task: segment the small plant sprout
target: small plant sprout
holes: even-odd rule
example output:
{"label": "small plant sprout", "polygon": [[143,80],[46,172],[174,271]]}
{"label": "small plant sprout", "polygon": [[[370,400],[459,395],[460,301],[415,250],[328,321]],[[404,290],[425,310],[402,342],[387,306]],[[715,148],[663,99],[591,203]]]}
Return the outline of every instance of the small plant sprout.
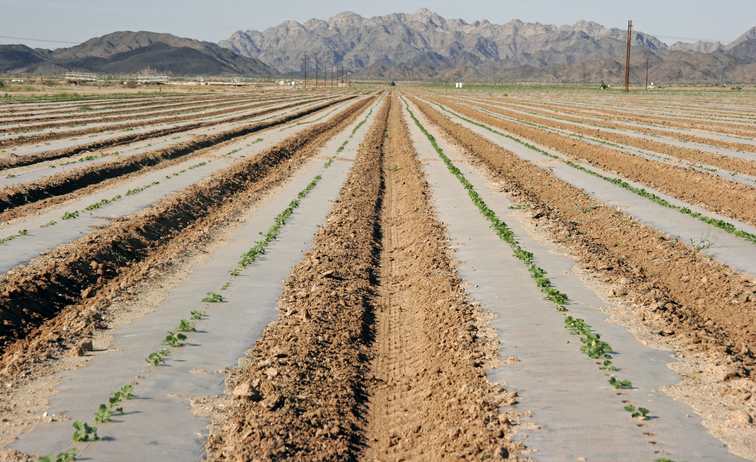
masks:
{"label": "small plant sprout", "polygon": [[163,356],[170,354],[169,350],[164,349],[157,352],[152,353],[145,359],[147,363],[157,366],[158,365],[165,362]]}
{"label": "small plant sprout", "polygon": [[617,371],[616,367],[612,365],[612,361],[608,359],[607,359],[603,361],[603,366],[598,367],[600,370]]}
{"label": "small plant sprout", "polygon": [[[113,413],[113,409],[109,406],[104,404],[100,404],[99,409],[95,412],[94,417],[95,423],[102,423],[110,421]],[[119,408],[115,410],[117,411],[123,412],[123,408]]]}
{"label": "small plant sprout", "polygon": [[191,313],[191,319],[196,320],[198,320],[202,318],[206,313],[203,311],[197,310],[193,310]]}
{"label": "small plant sprout", "polygon": [[116,404],[122,401],[134,399],[134,395],[131,393],[133,390],[133,385],[126,385],[120,389],[112,393],[109,400],[111,407]]}
{"label": "small plant sprout", "polygon": [[72,440],[78,442],[85,442],[91,439],[94,441],[99,441],[101,438],[97,434],[97,428],[89,426],[87,423],[78,420],[73,423],[73,427],[77,430],[72,434]]}
{"label": "small plant sprout", "polygon": [[71,449],[65,452],[61,452],[56,455],[50,455],[42,456],[38,458],[38,462],[65,462],[76,461],[77,453],[77,449]]}
{"label": "small plant sprout", "polygon": [[631,418],[638,418],[642,420],[649,420],[649,417],[647,415],[650,411],[647,409],[641,407],[637,408],[633,405],[628,405],[623,408],[627,411],[631,413]]}
{"label": "small plant sprout", "polygon": [[213,292],[207,292],[207,297],[203,298],[201,302],[211,303],[215,303],[222,302],[223,300],[221,295],[217,293]]}
{"label": "small plant sprout", "polygon": [[184,332],[196,332],[196,328],[195,323],[190,322],[184,319],[182,319],[178,327],[177,326],[177,331]]}
{"label": "small plant sprout", "polygon": [[168,331],[168,335],[166,337],[162,342],[163,345],[167,345],[175,347],[180,347],[184,345],[181,342],[187,338],[185,335],[171,331]]}
{"label": "small plant sprout", "polygon": [[632,388],[632,383],[628,380],[624,380],[620,381],[613,377],[612,376],[609,380],[609,384],[616,389]]}

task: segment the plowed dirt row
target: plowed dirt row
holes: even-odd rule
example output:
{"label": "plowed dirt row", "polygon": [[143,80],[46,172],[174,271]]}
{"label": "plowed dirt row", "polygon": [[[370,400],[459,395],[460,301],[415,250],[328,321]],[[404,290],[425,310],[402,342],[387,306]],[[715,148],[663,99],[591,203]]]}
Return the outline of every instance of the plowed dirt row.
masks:
{"label": "plowed dirt row", "polygon": [[227,209],[287,177],[299,162],[311,155],[319,145],[353,121],[365,106],[372,102],[369,98],[355,102],[328,121],[313,126],[268,149],[251,159],[231,165],[180,193],[161,201],[144,213],[118,221],[73,243],[59,248],[2,278],[3,290],[0,296],[1,316],[4,320],[0,330],[4,352],[0,374],[7,377],[19,374],[22,369],[33,367],[38,358],[50,357],[52,351],[59,353],[99,324],[100,312],[108,306],[107,302],[141,272],[161,264],[161,252],[176,252],[170,249],[182,235],[202,237],[209,226],[223,221]]}
{"label": "plowed dirt row", "polygon": [[[225,118],[200,122],[190,122],[197,116],[186,116],[187,123],[177,126],[139,132],[131,134],[112,137],[70,147],[45,152],[26,154],[0,160],[0,170],[33,164],[47,160],[56,159],[103,148],[123,145],[135,141],[155,138],[199,128],[209,127],[236,122],[243,122],[253,118],[318,101],[323,99],[319,99],[299,101],[282,105],[276,105],[263,110]],[[51,139],[68,139],[73,137],[87,135],[91,133],[108,131],[110,127],[103,130],[87,129],[77,133],[68,132],[55,135],[39,135],[43,136],[53,136],[53,138],[40,139],[31,143],[19,143],[23,144],[30,144],[42,142]],[[9,140],[9,145],[19,145],[18,143],[14,143]],[[263,106],[270,104],[266,103],[259,103]],[[145,124],[137,124],[143,128]],[[153,124],[146,124],[147,127]],[[123,127],[115,127],[119,129]]]}
{"label": "plowed dirt row", "polygon": [[[225,142],[260,131],[267,128],[289,122],[349,99],[349,98],[322,103],[306,109],[263,122],[258,122],[227,130],[223,132],[184,142],[169,147],[134,155],[120,159],[87,166],[33,182],[9,186],[0,190],[0,217],[6,220],[18,216],[13,209],[23,205],[46,200],[46,204],[63,200],[63,196],[79,189],[92,185],[102,186],[104,181],[149,168],[160,167],[164,162],[201,154],[206,149],[218,146]],[[28,207],[18,213],[28,213]]]}
{"label": "plowed dirt row", "polygon": [[268,327],[228,384],[229,393],[238,397],[221,431],[207,440],[210,458],[241,460],[377,460],[471,460],[508,458],[522,447],[508,442],[508,416],[499,416],[498,406],[512,396],[488,383],[482,363],[494,355],[492,349],[476,339],[475,310],[468,303],[452,265],[442,226],[435,219],[427,198],[427,188],[401,116],[401,109],[394,98],[383,108],[360,150],[354,167],[329,217],[314,241],[315,248],[308,252],[293,272],[282,295],[278,322]]}
{"label": "plowed dirt row", "polygon": [[[716,375],[715,381],[723,393],[736,393],[736,408],[753,408],[753,372],[756,362],[752,352],[756,346],[756,290],[756,281],[683,245],[678,245],[669,237],[648,226],[641,224],[614,208],[608,207],[568,184],[558,179],[550,172],[526,161],[448,120],[428,104],[414,99],[425,115],[476,160],[492,170],[496,180],[504,184],[507,192],[523,206],[528,206],[540,229],[546,229],[557,241],[571,249],[584,269],[601,275],[605,281],[614,285],[616,293],[631,300],[633,312],[627,314],[628,318],[634,316],[646,330],[666,339],[681,358],[690,358],[707,364]],[[733,427],[726,424],[727,415],[716,423],[731,432]]]}
{"label": "plowed dirt row", "polygon": [[[650,112],[642,117],[631,112],[633,108],[628,108],[627,112],[613,111],[582,111],[571,106],[553,105],[549,106],[530,103],[526,105],[511,102],[507,104],[525,111],[542,113],[536,108],[540,107],[563,112],[568,112],[572,114],[563,114],[563,118],[571,118],[579,116],[585,113],[605,119],[610,117],[618,121],[620,126],[624,122],[629,122],[634,124],[653,125],[660,127],[676,128],[696,132],[709,132],[743,136],[751,138],[756,135],[756,129],[747,122],[730,122],[714,121],[711,117],[699,118],[673,118]],[[658,132],[667,132],[662,128],[658,128]],[[605,121],[613,125],[618,122]]]}
{"label": "plowed dirt row", "polygon": [[[606,311],[623,312],[615,297],[607,299],[601,283],[574,267],[576,261],[543,235],[534,224],[526,209],[519,209],[484,170],[467,162],[467,156],[454,146],[444,141],[444,136],[410,103],[409,107],[451,163],[432,162],[441,156],[419,128],[411,133],[421,154],[441,219],[446,223],[456,248],[455,255],[462,263],[457,267],[471,294],[493,317],[491,321],[502,358],[510,358],[504,363],[495,364],[488,376],[495,381],[506,382],[508,389],[519,394],[515,408],[531,412],[515,430],[514,439],[526,442],[535,460],[651,460],[664,456],[674,460],[689,459],[692,453],[699,460],[743,460],[727,453],[721,442],[710,436],[690,407],[658,393],[660,386],[679,383],[679,376],[667,367],[676,365],[665,346],[660,352],[642,344],[624,327],[607,318]],[[543,293],[530,272],[507,242],[490,228],[489,213],[482,214],[470,196],[473,192],[481,198],[491,212],[504,221],[521,247],[534,254],[534,263],[545,271],[553,286],[569,295],[565,311],[556,310],[553,301],[543,299]],[[600,370],[597,363],[580,352],[564,323],[566,315],[582,319],[611,346],[616,371]],[[640,424],[622,408],[628,404],[651,408],[652,419]],[[606,382],[612,376],[632,380],[633,389],[617,391]],[[453,164],[473,189],[448,173]]]}
{"label": "plowed dirt row", "polygon": [[[164,270],[139,277],[123,291],[108,299],[107,330],[97,331],[93,337],[94,351],[80,358],[63,359],[63,365],[87,362],[84,367],[58,375],[60,382],[47,405],[40,397],[52,395],[44,384],[36,386],[36,397],[28,392],[35,389],[34,383],[14,389],[16,397],[4,389],[0,396],[0,414],[11,422],[0,428],[0,445],[6,445],[25,422],[39,427],[29,434],[20,435],[10,448],[36,454],[56,453],[73,447],[78,450],[78,457],[101,461],[153,460],[158,453],[162,460],[199,460],[204,456],[208,419],[192,414],[189,398],[193,396],[223,394],[224,368],[233,367],[258,337],[265,325],[275,319],[281,280],[286,279],[293,265],[310,246],[312,237],[324,219],[353,162],[356,145],[367,129],[366,118],[374,117],[377,106],[374,101],[356,120],[318,149],[319,155],[306,160],[284,183],[266,192],[245,209],[244,203],[235,205],[223,223],[211,227],[208,238],[185,246],[172,246],[178,254]],[[106,441],[86,444],[71,442],[71,423],[75,420],[91,422],[93,402],[106,402],[110,391],[131,382],[138,398],[123,403],[127,413],[97,427],[98,433]],[[159,349],[167,329],[171,329],[194,308],[207,313],[196,321],[197,331],[189,333],[184,347],[167,347],[171,352],[163,364],[146,366],[144,358]],[[262,256],[234,276],[227,273],[251,247],[282,217],[278,214],[291,205],[292,198],[299,203]],[[207,291],[216,291],[224,297],[221,303],[201,303]],[[42,407],[31,408],[37,415],[25,415],[27,401],[18,395],[28,397]],[[315,184],[314,188],[303,198],[301,193]],[[337,155],[324,164],[324,155]]]}
{"label": "plowed dirt row", "polygon": [[[609,127],[609,130],[585,126],[586,121],[573,118],[566,119],[576,123],[567,123],[551,118],[555,117],[543,111],[535,112],[545,117],[530,117],[524,114],[508,111],[479,100],[475,100],[478,105],[492,112],[513,118],[586,136],[600,140],[638,148],[695,162],[709,164],[728,171],[750,175],[756,175],[756,160],[706,152],[700,149],[676,146],[660,141],[651,140],[640,135],[634,136],[612,132],[611,129],[637,131],[637,127],[624,127],[620,124],[600,123],[605,127]],[[744,146],[748,146],[751,151],[756,152],[756,146],[743,144]],[[698,143],[709,143],[708,137],[706,140],[700,139]],[[738,149],[742,146],[731,146],[727,149]]]}
{"label": "plowed dirt row", "polygon": [[[142,120],[138,118],[130,117],[123,119],[130,121],[125,123],[93,126],[76,130],[62,130],[55,132],[42,133],[38,135],[21,135],[16,137],[0,140],[0,147],[17,146],[34,144],[73,137],[77,137],[111,131],[119,131],[145,127],[153,125],[178,123],[197,119],[197,114],[190,114],[159,118],[149,118]],[[214,111],[202,114],[203,118],[217,117],[269,105],[270,103],[266,101]],[[244,115],[227,118],[226,122],[239,120],[243,120],[250,115]],[[219,123],[217,121],[203,123]]]}
{"label": "plowed dirt row", "polygon": [[663,192],[688,203],[737,220],[750,225],[756,225],[756,188],[739,183],[730,182],[710,173],[663,164],[577,139],[542,130],[519,123],[506,121],[475,110],[463,105],[442,101],[452,110],[490,126],[505,130],[519,138],[549,147],[576,159],[584,160],[607,172],[615,172],[619,175]]}
{"label": "plowed dirt row", "polygon": [[[182,103],[178,103],[159,105],[149,102],[142,106],[135,106],[129,109],[99,111],[87,105],[90,109],[73,108],[76,112],[67,111],[46,111],[41,115],[34,117],[21,117],[0,119],[1,123],[16,126],[2,129],[2,133],[30,130],[40,130],[46,128],[68,126],[95,119],[97,123],[111,122],[140,117],[149,117],[186,112],[197,112],[210,109],[234,106],[242,106],[246,103],[261,101],[264,98],[258,96],[254,98],[245,97],[231,98],[220,98],[206,102],[199,98],[186,100]],[[55,115],[50,114],[55,112],[59,112]],[[264,99],[270,100],[269,96]]]}

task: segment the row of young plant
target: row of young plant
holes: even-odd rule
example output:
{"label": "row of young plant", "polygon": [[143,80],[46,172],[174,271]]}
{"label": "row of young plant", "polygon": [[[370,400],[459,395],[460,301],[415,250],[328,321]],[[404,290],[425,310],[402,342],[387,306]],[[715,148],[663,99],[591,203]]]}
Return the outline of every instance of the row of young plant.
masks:
{"label": "row of young plant", "polygon": [[[83,210],[88,211],[93,211],[118,200],[122,199],[122,195],[117,195],[110,199],[103,199],[100,201],[89,205]],[[132,189],[128,190],[125,195],[130,196],[137,194],[153,186],[160,184],[158,181],[153,181],[152,183]],[[61,220],[77,219],[81,212],[77,210],[72,212],[67,211],[61,216]],[[16,234],[0,239],[0,244],[4,243],[23,235],[25,235],[29,232],[26,230],[21,230]],[[176,176],[189,170],[201,167],[212,161],[210,159],[191,166],[172,175]],[[45,228],[57,224],[56,220],[51,220],[50,222],[40,225],[40,228]],[[170,179],[173,177],[167,174],[165,179]]]}
{"label": "row of young plant", "polygon": [[[98,408],[94,413],[94,424],[101,424],[113,421],[112,418],[115,414],[124,415],[124,409],[121,403],[135,398],[132,385],[128,384],[110,394],[107,404],[100,404]],[[73,442],[81,442],[98,441],[102,440],[97,433],[97,427],[91,426],[85,422],[78,420],[73,423],[74,432],[71,438]],[[76,460],[77,454],[77,449],[72,449],[53,455],[46,455],[38,458],[38,462],[64,462]]]}
{"label": "row of young plant", "polygon": [[[296,199],[290,202],[287,208],[278,215],[262,240],[242,255],[237,267],[229,272],[233,276],[239,275],[240,271],[256,260],[265,252],[265,248],[280,233],[281,229],[293,212],[299,205],[301,200],[306,197],[322,178],[322,175],[317,175],[303,190],[299,192]],[[145,360],[149,365],[158,366],[165,363],[165,359],[172,351],[166,347],[180,348],[184,346],[184,342],[187,338],[187,333],[196,332],[196,323],[182,318],[177,327],[169,331],[161,344],[162,348],[150,354]],[[110,421],[111,416],[115,413],[123,414],[123,407],[114,407],[124,399],[131,399],[135,397],[130,393],[134,388],[130,385],[126,385],[119,391],[112,394],[110,401],[110,406],[102,404],[95,414],[95,424]],[[73,424],[76,431],[71,438],[75,441],[81,442],[102,440],[97,434],[97,428],[81,421],[77,421]],[[39,458],[39,462],[64,462],[76,460],[76,449]],[[209,292],[201,301],[205,303],[219,303],[223,301],[223,297],[219,293]],[[355,127],[346,141],[338,148],[337,152],[341,152],[356,132],[367,120],[372,113],[372,108],[366,118]],[[206,315],[205,311],[196,309],[191,311],[191,321],[200,320]],[[323,169],[327,168],[334,162],[335,154],[324,165]],[[231,283],[227,282],[220,290],[225,290]]]}
{"label": "row of young plant", "polygon": [[[301,199],[307,196],[311,190],[315,187],[322,177],[322,175],[317,175],[303,190],[299,192],[297,198],[290,202],[288,207],[274,218],[274,223],[260,241],[256,242],[254,246],[248,251],[242,254],[236,268],[228,272],[233,276],[238,276],[242,270],[255,261],[265,253],[265,249],[278,235],[288,219],[293,213],[294,209],[298,207]],[[358,130],[368,119],[374,110],[372,108],[363,120],[354,128],[349,136],[337,149],[337,154],[343,151],[346,145]],[[334,155],[324,164],[323,169],[329,168],[336,156]],[[381,103],[379,98],[377,104]],[[208,293],[209,296],[215,293]],[[224,288],[228,286],[227,283]]]}
{"label": "row of young plant", "polygon": [[[666,200],[654,194],[647,191],[643,188],[636,188],[621,179],[600,174],[570,161],[565,161],[565,164],[569,166],[602,179],[625,189],[631,192],[654,202],[662,206],[690,216],[738,237],[744,239],[749,242],[756,244],[756,235],[742,230],[738,230],[734,225],[723,220],[710,217],[698,212],[695,212],[686,207],[672,204]],[[474,125],[478,126],[498,135],[508,138],[545,156],[555,159],[563,160],[562,158],[547,152],[539,148],[508,134],[503,133],[485,125],[466,118],[456,113],[433,101],[426,100],[458,118]]]}
{"label": "row of young plant", "polygon": [[[415,124],[427,138],[448,169],[462,184],[473,202],[490,223],[496,234],[512,248],[514,256],[528,266],[531,277],[544,295],[546,300],[552,301],[556,306],[556,310],[562,312],[568,311],[565,305],[569,299],[567,295],[555,288],[543,269],[533,263],[534,255],[520,246],[513,233],[506,223],[496,216],[495,212],[488,207],[471,184],[438,145],[433,135],[428,132],[411,110],[406,100],[402,97],[408,111]],[[602,341],[599,334],[593,333],[587,324],[583,319],[566,316],[565,321],[565,328],[569,329],[571,334],[580,336],[582,345],[580,351],[593,359],[601,360],[599,369],[605,371],[618,371],[612,363],[612,357],[608,352],[612,351],[610,345]],[[617,389],[632,388],[632,383],[628,380],[619,380],[615,377],[611,377],[608,381],[611,386]],[[647,419],[647,408],[641,412],[633,407],[632,417]]]}
{"label": "row of young plant", "polygon": [[[581,139],[591,143],[603,144],[620,150],[630,152],[634,150],[628,147],[607,141],[582,135],[581,134],[571,133],[555,128],[537,124],[514,118],[509,118],[482,108],[478,107],[476,109],[484,113],[501,119],[508,120],[563,135]],[[652,152],[639,149],[635,149],[636,153],[646,158],[654,158],[672,162],[672,158],[655,154]],[[697,170],[707,171],[715,174],[719,169],[693,164],[688,162],[684,164],[681,160],[680,163]],[[738,172],[727,172],[733,177],[737,176]],[[658,135],[648,135],[650,136],[659,137]],[[756,178],[752,181],[756,182]]]}

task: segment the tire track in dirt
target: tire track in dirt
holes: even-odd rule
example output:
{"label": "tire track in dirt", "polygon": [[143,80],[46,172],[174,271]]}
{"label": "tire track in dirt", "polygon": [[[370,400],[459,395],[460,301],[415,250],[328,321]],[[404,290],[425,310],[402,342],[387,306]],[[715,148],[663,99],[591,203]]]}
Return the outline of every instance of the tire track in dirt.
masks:
{"label": "tire track in dirt", "polygon": [[[317,234],[313,247],[294,269],[280,298],[278,321],[265,329],[260,340],[227,380],[227,394],[235,398],[224,420],[215,422],[208,444],[208,458],[216,460],[376,460],[437,460],[441,458],[468,460],[513,458],[523,447],[508,440],[511,415],[499,415],[498,406],[513,396],[487,382],[483,364],[494,357],[494,351],[476,336],[475,311],[468,303],[452,265],[442,225],[435,220],[425,184],[394,95],[378,112],[377,119],[362,144],[353,168],[323,228]],[[405,274],[413,275],[411,280],[402,280]]]}
{"label": "tire track in dirt", "polygon": [[105,181],[136,172],[143,172],[153,168],[162,168],[167,161],[199,155],[209,148],[217,148],[227,142],[268,128],[289,122],[353,98],[348,97],[338,100],[322,103],[312,107],[266,121],[249,124],[241,127],[233,128],[217,134],[202,137],[167,147],[145,152],[116,160],[94,164],[30,182],[11,185],[0,190],[0,219],[7,220],[28,212],[28,206],[18,213],[12,213],[14,208],[37,202],[45,201],[44,206],[65,200],[69,194],[91,185],[102,186]]}
{"label": "tire track in dirt", "polygon": [[386,180],[385,204],[382,215],[383,237],[380,278],[376,307],[372,370],[378,384],[370,390],[369,406],[366,430],[367,448],[360,459],[389,461],[412,460],[455,460],[506,459],[519,453],[523,446],[511,443],[509,415],[499,415],[499,406],[514,403],[514,396],[488,382],[484,365],[495,359],[497,352],[483,344],[487,340],[479,336],[475,309],[468,303],[465,291],[460,288],[461,279],[455,270],[443,225],[435,219],[435,210],[430,204],[430,190],[401,112],[401,106],[395,99],[389,119],[385,147],[384,176]]}
{"label": "tire track in dirt", "polygon": [[575,159],[581,159],[605,171],[614,173],[663,192],[682,201],[734,219],[753,226],[756,225],[756,188],[739,183],[731,182],[706,172],[662,164],[584,141],[560,135],[519,123],[509,122],[459,104],[445,102],[450,109],[485,124],[497,127],[524,139],[550,147]]}
{"label": "tire track in dirt", "polygon": [[146,211],[95,231],[75,242],[61,247],[3,276],[0,297],[0,337],[4,353],[0,362],[0,376],[18,374],[21,370],[34,366],[38,359],[64,353],[71,344],[98,326],[112,296],[125,290],[151,270],[158,269],[180,249],[179,240],[200,241],[211,227],[221,225],[236,207],[245,205],[256,195],[287,178],[302,161],[314,154],[324,142],[353,122],[375,98],[371,97],[353,103],[330,120],[315,125],[262,152],[253,158],[232,165],[177,194],[162,200]]}

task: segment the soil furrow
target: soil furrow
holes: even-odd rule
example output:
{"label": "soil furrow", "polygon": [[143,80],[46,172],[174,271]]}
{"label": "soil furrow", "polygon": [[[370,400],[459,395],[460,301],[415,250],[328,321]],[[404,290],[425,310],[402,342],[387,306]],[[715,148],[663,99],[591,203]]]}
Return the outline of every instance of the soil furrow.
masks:
{"label": "soil furrow", "polygon": [[[114,122],[133,119],[142,117],[147,118],[201,111],[212,109],[225,108],[232,106],[237,110],[247,108],[246,104],[260,103],[261,98],[239,98],[233,99],[229,98],[212,103],[200,101],[188,100],[179,105],[175,104],[158,106],[150,105],[146,108],[139,106],[123,110],[102,112],[94,110],[86,110],[78,109],[78,113],[72,113],[71,110],[59,115],[49,115],[54,111],[45,111],[46,116],[34,118],[30,117],[3,121],[9,125],[20,125],[17,127],[11,127],[0,129],[0,133],[4,133],[28,130],[40,130],[57,127],[74,126],[90,120],[100,123]],[[22,126],[25,122],[29,126]]]}
{"label": "soil furrow", "polygon": [[377,384],[370,389],[366,431],[366,448],[361,460],[399,461],[404,460],[500,460],[516,456],[523,447],[510,441],[508,415],[499,415],[500,405],[514,402],[514,396],[488,382],[485,367],[497,354],[479,334],[475,308],[468,301],[453,263],[444,228],[435,218],[436,212],[430,204],[430,192],[401,111],[401,105],[396,101],[389,117],[383,166],[386,188],[382,220],[383,234],[380,279],[376,306],[372,369]]}
{"label": "soil furrow", "polygon": [[111,297],[130,284],[129,280],[143,276],[138,272],[151,270],[148,264],[158,265],[181,247],[178,240],[183,233],[204,235],[209,227],[222,223],[232,207],[288,177],[303,160],[313,155],[322,144],[351,123],[375,98],[366,98],[350,105],[330,120],[314,125],[249,159],[232,165],[177,194],[162,200],[146,211],[95,231],[75,242],[61,247],[4,276],[0,301],[0,339],[4,352],[0,365],[3,375],[18,373],[19,369],[32,366],[34,357],[49,357],[48,351],[56,342],[76,338],[99,324],[97,319]]}
{"label": "soil furrow", "polygon": [[675,338],[680,350],[692,353],[709,350],[720,355],[731,372],[730,378],[749,377],[756,364],[752,351],[756,348],[756,300],[755,281],[710,258],[613,208],[599,202],[583,192],[556,177],[549,171],[523,160],[484,138],[448,120],[428,104],[413,98],[414,102],[428,118],[478,162],[492,170],[493,174],[521,204],[530,206],[533,217],[562,243],[576,253],[585,269],[606,274],[606,281],[618,284],[618,291],[634,302],[638,317],[661,335]]}
{"label": "soil furrow", "polygon": [[427,187],[395,95],[383,106],[361,147],[356,162],[323,228],[317,234],[313,247],[294,269],[280,298],[278,322],[268,326],[260,339],[227,381],[228,394],[235,398],[225,422],[217,422],[208,440],[208,457],[219,460],[473,460],[514,458],[524,447],[509,441],[510,415],[499,415],[499,406],[514,396],[488,382],[484,366],[496,353],[477,335],[476,310],[469,304],[451,260],[443,226],[435,220]]}
{"label": "soil furrow", "polygon": [[660,163],[577,139],[553,133],[519,123],[509,122],[459,104],[445,102],[451,110],[491,126],[497,127],[524,139],[547,146],[576,159],[584,160],[607,172],[614,173],[670,195],[685,202],[734,219],[750,225],[756,225],[756,189],[741,183],[731,182],[709,173]]}
{"label": "soil furrow", "polygon": [[[135,121],[122,124],[112,125],[60,132],[52,132],[36,135],[24,135],[9,139],[0,140],[0,147],[25,145],[70,138],[111,131],[118,131],[154,125],[176,123],[194,120],[198,118],[198,114],[190,114],[180,116],[152,119],[144,121]],[[302,101],[288,105],[254,113],[234,116],[221,120],[215,120],[198,123],[194,128],[206,126],[218,125],[220,123],[229,123],[244,120],[295,105],[302,104]],[[201,114],[202,119],[255,108],[271,104],[267,101],[248,105],[242,108],[230,108]],[[175,126],[174,130],[182,127]]]}
{"label": "soil furrow", "polygon": [[213,428],[207,444],[208,458],[214,460],[304,460],[313,461],[352,460],[363,444],[361,428],[368,370],[369,345],[372,338],[372,302],[378,253],[379,223],[383,184],[381,167],[382,145],[389,105],[388,100],[377,113],[376,120],[361,144],[354,165],[324,226],[316,235],[311,249],[294,269],[280,297],[278,321],[266,327],[260,338],[227,380],[228,394],[236,397],[226,420]]}
{"label": "soil furrow", "polygon": [[[577,124],[565,123],[550,117],[545,111],[531,111],[539,114],[544,117],[532,117],[519,113],[512,112],[497,106],[476,101],[480,106],[492,112],[517,119],[595,138],[602,141],[606,141],[647,150],[695,162],[705,163],[734,172],[750,175],[756,175],[756,161],[719,154],[706,152],[699,149],[675,146],[663,142],[647,139],[641,136],[632,136],[619,133],[614,133],[589,126],[579,125],[593,122],[572,118],[564,118]],[[756,146],[750,144],[725,142],[709,138],[692,139],[683,134],[684,140],[708,145],[712,144],[729,149],[756,152]],[[647,132],[646,128],[641,128],[609,122],[601,122],[601,125],[616,129],[642,133]],[[654,135],[680,139],[680,134],[658,131]]]}
{"label": "soil furrow", "polygon": [[[95,141],[88,143],[51,151],[24,155],[0,160],[0,171],[11,168],[20,167],[46,161],[53,160],[78,154],[84,152],[124,145],[137,141],[141,141],[166,136],[172,134],[229,123],[237,122],[265,115],[271,113],[306,104],[314,100],[306,100],[266,109],[250,114],[223,119],[187,124],[176,127],[167,127],[140,133],[131,134]],[[60,139],[75,137],[71,133],[61,134]],[[186,119],[191,120],[195,115]]]}
{"label": "soil furrow", "polygon": [[172,146],[138,154],[112,161],[91,165],[28,183],[22,183],[9,186],[0,190],[0,217],[9,218],[5,212],[16,207],[41,201],[51,198],[62,200],[62,196],[90,185],[101,184],[106,180],[160,165],[164,162],[200,153],[201,150],[216,147],[222,143],[300,118],[352,98],[343,99],[324,103],[277,118],[227,130],[217,134],[201,137]]}

